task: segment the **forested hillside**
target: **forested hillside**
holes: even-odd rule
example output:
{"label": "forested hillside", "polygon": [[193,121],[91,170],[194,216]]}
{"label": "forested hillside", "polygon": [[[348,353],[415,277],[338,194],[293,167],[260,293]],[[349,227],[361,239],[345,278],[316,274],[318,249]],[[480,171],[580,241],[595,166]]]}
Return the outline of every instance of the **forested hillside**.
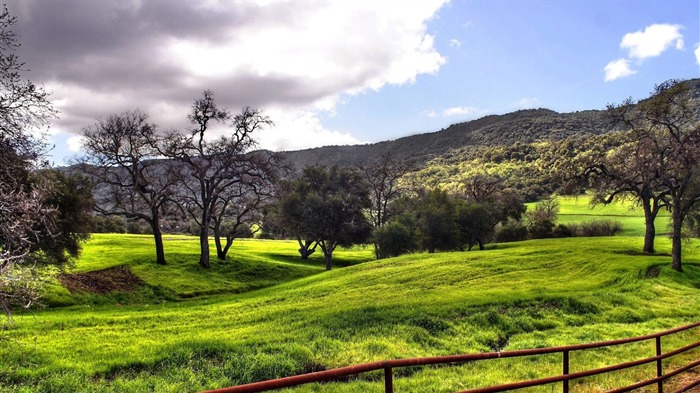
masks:
{"label": "forested hillside", "polygon": [[422,161],[439,157],[469,146],[507,146],[517,142],[530,143],[562,139],[575,135],[598,134],[609,132],[613,128],[606,119],[603,111],[593,110],[569,113],[559,113],[546,109],[528,109],[501,115],[490,115],[476,120],[451,125],[447,128],[435,132],[408,136],[394,140],[365,145],[345,146],[332,146],[303,150],[286,152],[287,159],[297,169],[312,165],[355,165],[370,157],[375,157],[390,154],[399,159],[414,159]]}

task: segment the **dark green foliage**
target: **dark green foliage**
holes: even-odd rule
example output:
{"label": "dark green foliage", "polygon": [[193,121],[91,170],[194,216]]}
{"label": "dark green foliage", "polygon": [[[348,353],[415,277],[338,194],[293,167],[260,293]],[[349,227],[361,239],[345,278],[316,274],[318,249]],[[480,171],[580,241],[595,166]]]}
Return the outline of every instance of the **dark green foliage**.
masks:
{"label": "dark green foliage", "polygon": [[450,195],[445,191],[437,189],[425,191],[423,195],[419,197],[416,206],[416,214],[418,226],[421,237],[421,246],[430,253],[434,253],[437,250],[449,251],[458,248],[460,244],[459,229],[455,217],[455,203]]}
{"label": "dark green foliage", "polygon": [[526,226],[522,222],[514,220],[509,220],[497,227],[495,235],[495,240],[498,242],[513,242],[517,241],[526,240],[528,235],[528,231]]}
{"label": "dark green foliage", "polygon": [[127,233],[127,224],[126,220],[122,217],[118,216],[94,216],[94,233]]}
{"label": "dark green foliage", "polygon": [[418,232],[417,223],[412,215],[406,213],[395,217],[386,224],[380,228],[375,229],[373,237],[373,241],[377,246],[377,253],[379,258],[395,257],[419,249],[420,243],[420,237]]}
{"label": "dark green foliage", "polygon": [[349,246],[369,240],[371,233],[371,225],[363,212],[370,207],[369,188],[357,171],[345,168],[334,167],[329,170],[323,167],[307,167],[300,178],[295,181],[282,184],[277,197],[276,207],[271,217],[271,226],[296,238],[300,246],[300,253],[303,259],[309,256],[318,244],[324,252],[327,270],[331,269],[332,255],[337,246]]}
{"label": "dark green foliage", "polygon": [[92,212],[93,203],[92,194],[92,185],[87,178],[76,174],[66,175],[56,170],[44,170],[35,174],[34,176],[53,185],[51,191],[45,203],[56,208],[56,215],[54,220],[55,230],[51,236],[41,236],[33,249],[41,250],[43,258],[49,257],[55,263],[64,264],[68,262],[69,258],[79,256],[81,245],[88,238],[94,227]]}

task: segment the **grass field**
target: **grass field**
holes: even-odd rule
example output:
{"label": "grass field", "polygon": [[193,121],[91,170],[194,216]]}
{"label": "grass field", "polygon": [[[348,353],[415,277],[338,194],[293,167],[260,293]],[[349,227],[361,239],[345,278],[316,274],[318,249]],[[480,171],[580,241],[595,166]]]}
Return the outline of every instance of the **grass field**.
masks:
{"label": "grass field", "polygon": [[[558,197],[557,200],[560,207],[559,211],[558,222],[562,224],[578,223],[587,221],[600,220],[611,220],[620,222],[623,227],[621,235],[630,236],[644,236],[645,230],[645,226],[642,209],[629,201],[617,202],[607,205],[600,205],[592,206],[590,202],[590,197],[584,195],[577,197]],[[663,209],[659,214],[656,220],[656,231],[659,236],[669,232],[668,227],[670,218],[670,214]],[[528,208],[534,207],[535,203],[528,203]]]}
{"label": "grass field", "polygon": [[[74,306],[45,309],[18,315],[0,331],[0,392],[182,392],[203,390],[383,359],[543,347],[636,336],[700,320],[700,242],[690,242],[685,249],[685,273],[670,270],[669,241],[664,237],[657,238],[658,255],[640,255],[642,237],[634,236],[552,239],[495,245],[484,251],[410,255],[374,262],[371,247],[336,251],[339,268],[325,272],[320,254],[303,263],[297,258],[295,242],[248,240],[235,243],[230,262],[214,264],[210,272],[197,267],[196,238],[170,236],[165,243],[169,266],[155,266],[147,236],[103,235],[93,237],[74,269],[88,271],[125,264],[149,286],[125,301],[117,295],[72,295],[54,286],[48,294]],[[451,367],[422,367],[399,370],[395,384],[397,392],[448,392],[560,373],[560,357],[512,360],[498,360]],[[572,371],[653,355],[652,347],[648,344],[572,354]],[[350,392],[383,391],[378,375],[373,374],[348,382],[309,385],[293,392]],[[574,391],[601,391],[623,381],[634,381],[651,377],[652,366],[604,377],[583,379]],[[663,342],[666,350],[679,347],[687,336]],[[562,215],[580,208],[562,203]],[[700,331],[691,335],[700,340]],[[538,391],[557,389],[549,386]]]}

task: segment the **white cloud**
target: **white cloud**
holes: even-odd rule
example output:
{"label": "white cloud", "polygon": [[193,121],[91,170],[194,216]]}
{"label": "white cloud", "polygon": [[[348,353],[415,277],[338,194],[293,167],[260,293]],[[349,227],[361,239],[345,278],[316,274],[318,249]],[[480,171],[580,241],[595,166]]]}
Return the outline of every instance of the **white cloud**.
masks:
{"label": "white cloud", "polygon": [[454,107],[448,108],[442,111],[443,116],[447,117],[461,115],[473,115],[479,113],[479,111],[477,108],[468,106],[463,106],[459,107]]}
{"label": "white cloud", "polygon": [[462,44],[461,43],[459,40],[452,38],[449,42],[449,46],[454,47],[460,48]]}
{"label": "white cloud", "polygon": [[79,152],[82,148],[82,146],[84,138],[82,135],[72,135],[67,139],[66,143],[70,152]]}
{"label": "white cloud", "polygon": [[447,60],[435,48],[433,36],[429,34],[427,24],[447,0],[413,1],[410,6],[386,1],[283,2],[273,1],[249,2],[218,1],[198,2],[154,2],[134,1],[126,8],[120,0],[89,2],[67,0],[73,7],[57,2],[11,0],[27,15],[18,22],[31,21],[22,27],[23,59],[32,70],[32,79],[44,81],[62,115],[52,127],[53,132],[79,134],[82,128],[111,114],[138,108],[148,112],[161,129],[187,127],[186,116],[192,102],[205,89],[213,89],[218,104],[234,112],[246,105],[263,108],[277,123],[276,131],[267,132],[260,145],[270,148],[278,147],[299,148],[360,142],[348,134],[325,129],[321,123],[320,114],[332,116],[338,104],[368,90],[378,90],[387,85],[413,84],[419,75],[436,73]]}
{"label": "white cloud", "polygon": [[326,129],[316,113],[311,111],[303,111],[293,113],[289,112],[272,110],[267,113],[275,120],[275,127],[261,131],[258,137],[260,147],[274,151],[295,150],[303,149],[311,147],[331,145],[352,145],[366,143],[357,139],[348,133],[343,133]]}
{"label": "white cloud", "polygon": [[487,112],[476,107],[466,106],[457,106],[444,109],[438,112],[434,110],[427,110],[420,113],[423,115],[431,118],[442,117],[449,117],[458,116],[474,118]]}
{"label": "white cloud", "polygon": [[696,62],[700,65],[700,43],[698,43],[697,45],[696,43],[696,48],[694,52],[696,58]]}
{"label": "white cloud", "polygon": [[515,104],[515,106],[519,109],[529,109],[537,107],[540,105],[540,100],[536,97],[528,97],[518,100]]}
{"label": "white cloud", "polygon": [[637,71],[631,69],[629,62],[627,59],[622,58],[617,60],[612,61],[607,64],[604,69],[605,73],[605,81],[612,81],[620,78],[624,78],[633,75],[637,73]]}
{"label": "white cloud", "polygon": [[646,27],[643,31],[639,31],[625,34],[620,45],[621,49],[627,49],[629,53],[629,57],[633,59],[643,60],[652,57],[656,57],[660,55],[669,48],[674,47],[678,50],[682,50],[684,46],[683,36],[680,31],[683,29],[683,25],[659,24],[653,24]]}

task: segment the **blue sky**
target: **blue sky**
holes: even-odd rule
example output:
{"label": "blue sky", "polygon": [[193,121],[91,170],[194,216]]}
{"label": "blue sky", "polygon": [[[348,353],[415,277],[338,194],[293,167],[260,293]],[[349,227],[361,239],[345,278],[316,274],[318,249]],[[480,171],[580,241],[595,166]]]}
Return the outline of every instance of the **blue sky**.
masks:
{"label": "blue sky", "polygon": [[[436,131],[450,124],[480,117],[487,114],[501,114],[520,109],[544,107],[561,112],[604,108],[607,103],[619,102],[628,97],[645,98],[656,84],[671,78],[700,78],[700,69],[694,51],[700,39],[700,2],[696,1],[472,1],[459,1],[446,4],[428,24],[428,32],[435,35],[435,48],[448,59],[436,74],[419,76],[415,84],[387,87],[378,92],[370,92],[358,96],[338,107],[336,117],[327,119],[329,127],[349,132],[369,141],[403,136],[410,133]],[[625,34],[641,31],[653,24],[681,25],[680,32],[683,36],[684,48],[680,50],[670,47],[657,56],[630,62],[637,74],[606,81],[605,66],[611,61],[628,57],[628,51],[619,47]],[[447,108],[472,108],[468,113],[442,114]]]}
{"label": "blue sky", "polygon": [[219,104],[235,111],[246,104],[262,108],[278,125],[258,135],[261,147],[280,151],[325,145],[375,142],[445,128],[451,124],[526,108],[547,108],[562,112],[603,108],[608,103],[646,97],[656,84],[670,78],[700,78],[698,45],[700,41],[700,1],[655,1],[350,1],[160,1],[8,0],[9,10],[18,17],[22,46],[18,54],[31,70],[27,77],[53,92],[52,100],[61,113],[52,125],[53,160],[58,164],[79,151],[81,129],[108,115],[138,108],[146,111],[161,129],[187,129],[186,115],[189,105],[205,89],[212,89]]}

